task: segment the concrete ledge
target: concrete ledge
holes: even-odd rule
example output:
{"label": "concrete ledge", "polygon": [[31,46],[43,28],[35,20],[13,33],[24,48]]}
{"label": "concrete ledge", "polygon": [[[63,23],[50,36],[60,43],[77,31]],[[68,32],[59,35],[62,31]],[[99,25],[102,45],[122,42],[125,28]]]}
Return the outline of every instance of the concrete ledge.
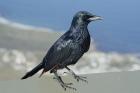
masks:
{"label": "concrete ledge", "polygon": [[[77,82],[70,76],[63,77],[64,81],[67,82],[71,82],[75,84],[73,86],[77,88],[77,90],[75,93],[140,93],[140,82],[139,84],[140,78],[140,71],[136,71],[132,72],[127,72],[109,73],[100,74],[84,75],[87,76],[88,80],[89,83],[87,84],[83,82]],[[61,87],[56,81],[51,78],[53,77],[48,77],[44,76],[44,77],[39,79],[31,78],[26,80],[22,80],[4,81],[0,81],[0,92],[3,93],[73,93],[75,92],[73,91],[68,89],[67,91],[64,91]]]}

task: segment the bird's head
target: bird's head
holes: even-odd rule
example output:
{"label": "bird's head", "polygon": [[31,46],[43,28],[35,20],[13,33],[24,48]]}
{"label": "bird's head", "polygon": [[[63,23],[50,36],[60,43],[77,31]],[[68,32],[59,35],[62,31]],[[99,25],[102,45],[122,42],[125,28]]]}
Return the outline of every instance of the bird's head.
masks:
{"label": "bird's head", "polygon": [[81,11],[77,13],[76,13],[74,17],[73,18],[72,25],[87,25],[92,21],[101,20],[103,19],[99,16],[94,15],[86,11]]}

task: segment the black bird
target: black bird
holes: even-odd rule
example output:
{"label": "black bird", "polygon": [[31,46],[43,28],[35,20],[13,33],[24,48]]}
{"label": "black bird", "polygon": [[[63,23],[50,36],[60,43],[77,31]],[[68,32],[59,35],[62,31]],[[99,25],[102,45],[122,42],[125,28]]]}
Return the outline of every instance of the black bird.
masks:
{"label": "black bird", "polygon": [[87,28],[88,24],[92,21],[99,20],[103,19],[99,16],[94,15],[86,11],[81,11],[75,14],[77,15],[74,16],[69,30],[60,37],[52,46],[49,50],[45,57],[44,57],[42,62],[40,64],[30,71],[26,73],[27,74],[20,79],[25,79],[29,77],[30,77],[36,73],[40,70],[43,69],[42,74],[41,73],[40,78],[45,72],[50,71],[50,73],[54,73],[55,77],[55,79],[57,79],[63,88],[66,90],[66,88],[71,88],[75,90],[77,90],[69,85],[71,85],[71,83],[64,83],[61,78],[57,73],[57,70],[60,69],[66,68],[73,76],[77,81],[81,80],[87,82],[85,79],[86,77],[79,76],[74,73],[70,68],[67,67],[70,65],[74,65],[83,55],[85,53],[89,50],[90,42],[90,35]]}

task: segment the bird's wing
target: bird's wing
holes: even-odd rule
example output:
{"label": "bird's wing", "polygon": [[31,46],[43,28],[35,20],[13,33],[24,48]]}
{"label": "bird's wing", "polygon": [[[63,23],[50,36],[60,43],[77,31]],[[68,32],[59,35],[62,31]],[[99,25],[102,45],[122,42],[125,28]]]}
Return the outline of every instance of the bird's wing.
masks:
{"label": "bird's wing", "polygon": [[68,59],[71,54],[73,50],[74,52],[73,45],[73,39],[71,37],[65,36],[67,37],[62,37],[56,41],[52,47],[51,47],[46,56],[47,60],[49,63],[49,64],[53,64],[54,65],[60,63],[61,63],[67,59],[67,57]]}

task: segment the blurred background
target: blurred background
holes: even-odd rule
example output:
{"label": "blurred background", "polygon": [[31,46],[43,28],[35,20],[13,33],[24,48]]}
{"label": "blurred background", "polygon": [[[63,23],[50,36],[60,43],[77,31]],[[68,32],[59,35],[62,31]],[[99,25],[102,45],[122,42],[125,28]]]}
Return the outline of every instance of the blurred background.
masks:
{"label": "blurred background", "polygon": [[[34,67],[39,63],[40,63],[50,46],[65,32],[69,29],[73,16],[77,12],[82,10],[91,12],[92,13],[103,17],[104,20],[90,23],[88,27],[92,38],[92,43],[89,52],[84,55],[75,66],[71,67],[75,72],[79,74],[96,73],[126,71],[140,70],[140,11],[139,0],[119,0],[115,1],[109,0],[104,1],[98,0],[87,0],[83,1],[79,0],[58,0],[60,1],[52,0],[0,0],[0,79],[5,80],[14,79],[18,79],[22,77],[26,72],[30,70]],[[38,75],[34,76],[38,78]],[[62,71],[59,72],[62,73]]]}

